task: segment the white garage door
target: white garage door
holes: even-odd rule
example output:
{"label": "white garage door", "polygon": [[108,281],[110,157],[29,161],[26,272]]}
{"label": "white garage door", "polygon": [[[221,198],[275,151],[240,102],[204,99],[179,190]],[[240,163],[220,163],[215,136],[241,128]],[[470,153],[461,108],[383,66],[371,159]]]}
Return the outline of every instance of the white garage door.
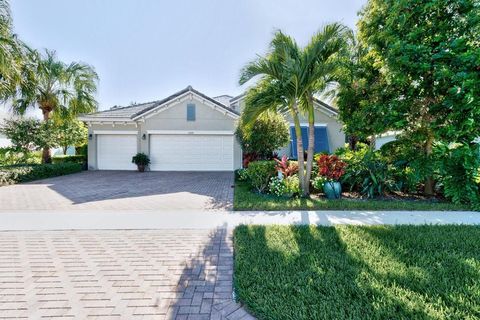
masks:
{"label": "white garage door", "polygon": [[150,169],[161,171],[233,171],[233,135],[183,135],[157,134],[155,135],[150,135],[150,156],[151,162]]}
{"label": "white garage door", "polygon": [[135,170],[136,166],[131,162],[132,158],[137,152],[137,135],[118,135],[102,134],[97,136],[97,151],[98,169],[103,170]]}

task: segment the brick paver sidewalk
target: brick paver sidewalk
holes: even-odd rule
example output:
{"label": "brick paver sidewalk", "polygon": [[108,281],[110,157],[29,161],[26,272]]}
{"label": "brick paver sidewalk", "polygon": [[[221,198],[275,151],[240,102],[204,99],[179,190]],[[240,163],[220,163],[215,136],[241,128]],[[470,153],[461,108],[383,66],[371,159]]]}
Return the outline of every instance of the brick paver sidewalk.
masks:
{"label": "brick paver sidewalk", "polygon": [[53,318],[58,319],[252,319],[239,304],[232,300],[233,255],[231,233],[222,228],[213,231],[203,230],[150,230],[118,231],[58,231],[0,232],[0,319],[20,318],[35,319]]}

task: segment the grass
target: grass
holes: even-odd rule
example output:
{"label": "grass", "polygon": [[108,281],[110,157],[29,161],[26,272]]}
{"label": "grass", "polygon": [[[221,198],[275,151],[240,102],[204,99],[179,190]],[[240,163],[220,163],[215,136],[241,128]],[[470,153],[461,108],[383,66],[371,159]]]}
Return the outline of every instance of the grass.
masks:
{"label": "grass", "polygon": [[339,226],[335,227],[293,226],[240,226],[234,231],[235,261],[234,283],[237,295],[251,313],[261,319],[480,319],[480,226]]}
{"label": "grass", "polygon": [[329,200],[321,198],[315,199],[291,198],[293,199],[280,198],[270,195],[264,195],[255,193],[251,191],[248,185],[244,182],[237,181],[235,184],[234,201],[234,210],[335,210],[401,210],[416,211],[420,210],[431,211],[453,211],[470,210],[467,206],[454,204],[447,202],[435,202],[423,200],[361,200],[349,199]]}

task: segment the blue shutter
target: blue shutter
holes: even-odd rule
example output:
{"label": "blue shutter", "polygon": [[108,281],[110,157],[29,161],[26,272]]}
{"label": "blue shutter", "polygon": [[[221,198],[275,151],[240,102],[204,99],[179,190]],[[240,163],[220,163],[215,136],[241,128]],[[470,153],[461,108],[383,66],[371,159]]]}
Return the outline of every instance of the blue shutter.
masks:
{"label": "blue shutter", "polygon": [[[290,130],[291,134],[291,158],[297,159],[298,158],[297,147],[296,137],[295,128],[294,126],[291,126]],[[308,148],[308,127],[303,127],[302,125],[301,129],[303,146],[304,149]]]}
{"label": "blue shutter", "polygon": [[[316,127],[314,132],[315,136],[315,144],[314,151],[315,153],[326,152],[330,152],[328,141],[328,136],[327,132],[326,127]],[[296,141],[296,135],[294,126],[290,126],[291,146],[291,152],[290,157],[296,159],[298,158],[297,148]],[[305,150],[308,148],[308,127],[302,125],[301,129],[303,146]]]}
{"label": "blue shutter", "polygon": [[196,119],[196,111],[195,104],[187,104],[187,121],[195,121]]}
{"label": "blue shutter", "polygon": [[314,147],[315,153],[325,152],[329,153],[330,151],[328,141],[328,137],[327,128],[324,126],[320,127],[315,127],[315,149]]}

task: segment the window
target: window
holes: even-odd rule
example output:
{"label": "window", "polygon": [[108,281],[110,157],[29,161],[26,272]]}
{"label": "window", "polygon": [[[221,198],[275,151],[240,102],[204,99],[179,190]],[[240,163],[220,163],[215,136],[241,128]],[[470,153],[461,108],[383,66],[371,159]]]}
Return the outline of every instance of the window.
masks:
{"label": "window", "polygon": [[187,121],[195,121],[196,117],[196,108],[195,104],[187,104]]}

